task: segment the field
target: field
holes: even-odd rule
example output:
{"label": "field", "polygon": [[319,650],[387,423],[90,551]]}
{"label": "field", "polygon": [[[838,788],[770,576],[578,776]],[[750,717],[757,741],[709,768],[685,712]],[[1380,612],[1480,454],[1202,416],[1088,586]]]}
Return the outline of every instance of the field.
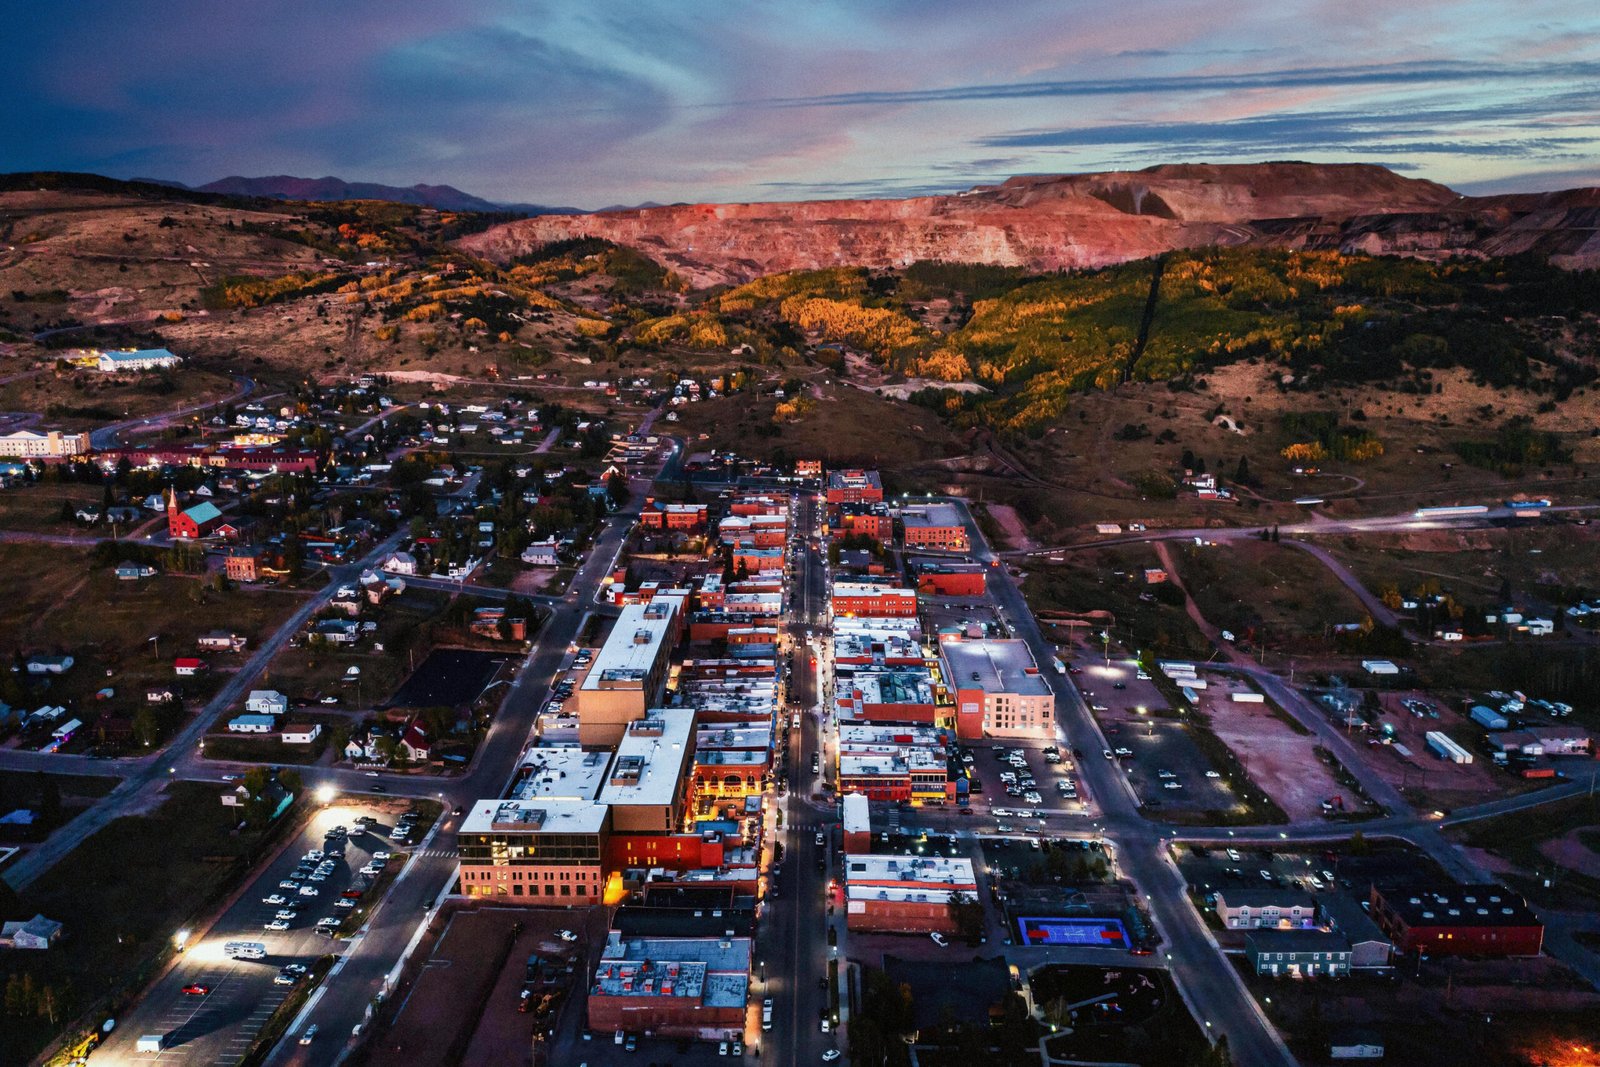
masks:
{"label": "field", "polygon": [[[1051,966],[1035,970],[1029,977],[1035,1002],[1066,1031],[1046,1039],[1045,1045],[1053,1058],[1096,1062],[1113,1061],[1155,1065],[1194,1063],[1207,1043],[1165,971],[1122,967],[1112,969],[1084,966]],[[1064,1006],[1089,1000],[1115,993],[1119,1011],[1103,1012],[1090,1007],[1071,1014]]]}
{"label": "field", "polygon": [[[296,596],[276,589],[217,591],[204,589],[197,578],[165,573],[139,581],[118,581],[111,567],[91,567],[88,550],[18,543],[0,545],[0,588],[7,589],[9,610],[0,625],[0,648],[9,654],[66,653],[77,661],[65,675],[37,683],[28,700],[37,703],[65,703],[76,716],[90,710],[131,713],[145,706],[147,686],[172,687],[192,706],[221,686],[219,675],[236,666],[296,608]],[[194,640],[201,634],[217,629],[233,631],[250,639],[245,655],[207,654],[211,670],[195,678],[175,678],[172,665],[173,657],[199,655]],[[103,687],[113,690],[112,696],[94,701],[94,694]]]}
{"label": "field", "polygon": [[[1407,973],[1393,978],[1357,976],[1336,982],[1275,980],[1244,974],[1246,984],[1303,1062],[1324,1062],[1329,1035],[1351,1026],[1375,1030],[1386,1047],[1385,1062],[1417,1067],[1453,1067],[1464,1062],[1496,1067],[1544,1064],[1594,1065],[1593,1056],[1574,1052],[1600,1044],[1600,997],[1581,979],[1555,960],[1460,960],[1447,958],[1425,964],[1420,977]],[[1242,956],[1234,958],[1243,973],[1250,969]]]}
{"label": "field", "polygon": [[0,818],[17,809],[31,810],[36,818],[29,827],[0,827],[0,842],[7,844],[29,841],[42,841],[51,831],[67,822],[113,790],[121,782],[120,777],[53,774],[42,772],[0,771]]}
{"label": "field", "polygon": [[[93,537],[102,532],[108,537],[112,533],[109,524],[86,530],[73,519],[62,520],[64,507],[73,510],[83,506],[99,508],[103,501],[103,487],[72,482],[19,484],[0,490],[0,530],[50,533]],[[143,520],[164,521],[164,516],[142,511]],[[125,536],[131,532],[125,526],[116,532]]]}
{"label": "field", "polygon": [[896,470],[962,453],[961,445],[935,412],[884,398],[842,384],[823,386],[813,408],[798,419],[775,422],[773,416],[780,401],[741,394],[682,406],[679,423],[657,423],[663,432],[688,434],[688,451],[729,450],[751,457],[781,448],[789,457],[822,459],[826,468],[855,464]]}
{"label": "field", "polygon": [[[1600,804],[1592,797],[1575,797],[1538,808],[1536,821],[1524,816],[1510,815],[1475,822],[1450,830],[1450,837],[1472,851],[1511,885],[1539,905],[1593,909],[1600,898],[1600,870],[1592,847],[1598,844],[1593,829],[1600,826]],[[1551,886],[1542,884],[1549,877]]]}
{"label": "field", "polygon": [[40,998],[38,1015],[8,1018],[0,1030],[0,1062],[24,1063],[66,1023],[91,1008],[114,1015],[154,972],[170,950],[174,932],[215,904],[268,849],[273,833],[297,820],[292,812],[281,817],[270,831],[236,831],[237,815],[217,802],[221,789],[212,785],[179,782],[168,785],[164,803],[150,813],[120,818],[86,840],[22,894],[21,908],[29,915],[39,912],[66,924],[60,944],[47,952],[0,954],[0,979],[30,975]]}
{"label": "field", "polygon": [[[203,756],[211,760],[254,762],[272,764],[312,764],[320,762],[329,745],[336,726],[347,723],[346,716],[295,710],[282,718],[279,729],[267,734],[243,734],[227,731],[226,725],[229,715],[220,716],[212,730],[203,740]],[[281,739],[282,727],[291,724],[309,723],[320,725],[323,731],[312,744],[286,743]]]}
{"label": "field", "polygon": [[49,371],[0,384],[0,409],[39,412],[46,415],[52,428],[85,429],[107,422],[153,417],[170,410],[227,399],[239,389],[228,376],[196,367],[184,367],[168,374],[106,375],[94,370]]}
{"label": "field", "polygon": [[1168,547],[1182,581],[1205,619],[1214,626],[1231,631],[1238,639],[1281,652],[1307,653],[1331,649],[1329,628],[1336,623],[1360,623],[1367,613],[1358,599],[1319,562],[1304,552],[1278,544],[1249,540],[1203,547],[1187,543]]}
{"label": "field", "polygon": [[[1109,627],[1116,640],[1129,649],[1143,649],[1165,657],[1206,657],[1211,653],[1210,643],[1184,611],[1181,598],[1171,600],[1176,588],[1147,587],[1142,579],[1145,569],[1160,566],[1154,551],[1147,546],[1130,546],[1062,553],[1060,562],[1033,559],[1023,585],[1025,596],[1042,625],[1078,620],[1078,629]],[[1064,637],[1069,628],[1059,624],[1053,628]]]}

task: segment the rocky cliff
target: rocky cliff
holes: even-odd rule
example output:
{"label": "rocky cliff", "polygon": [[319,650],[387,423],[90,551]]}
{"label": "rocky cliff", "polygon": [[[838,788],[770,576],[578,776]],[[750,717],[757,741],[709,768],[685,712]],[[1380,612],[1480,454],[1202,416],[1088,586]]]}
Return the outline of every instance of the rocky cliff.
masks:
{"label": "rocky cliff", "polygon": [[641,249],[698,285],[736,282],[775,272],[840,265],[899,267],[924,259],[989,263],[1043,270],[1102,266],[1180,248],[1218,244],[1328,249],[1429,256],[1531,252],[1566,266],[1600,267],[1600,189],[1468,198],[1436,183],[1403,177],[1381,167],[1359,164],[1266,163],[1233,165],[1180,164],[1129,172],[1023,177],[953,195],[905,199],[685,205],[536,218],[507,224],[462,239],[462,247],[501,262],[553,241],[590,235]]}

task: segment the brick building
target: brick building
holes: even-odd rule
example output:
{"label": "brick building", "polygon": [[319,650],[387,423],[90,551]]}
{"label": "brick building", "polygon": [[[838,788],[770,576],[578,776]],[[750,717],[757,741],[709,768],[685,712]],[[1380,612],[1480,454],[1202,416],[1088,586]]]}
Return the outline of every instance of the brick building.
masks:
{"label": "brick building", "polygon": [[1543,925],[1519,894],[1495,884],[1459,885],[1450,884],[1403,887],[1385,891],[1372,887],[1370,914],[1401,955],[1417,951],[1433,955],[1510,957],[1538,955],[1542,950]]}
{"label": "brick building", "polygon": [[919,933],[933,932],[954,933],[957,926],[951,914],[951,900],[977,901],[977,883],[970,858],[916,857],[887,855],[847,854],[844,861],[847,928],[853,931]]}

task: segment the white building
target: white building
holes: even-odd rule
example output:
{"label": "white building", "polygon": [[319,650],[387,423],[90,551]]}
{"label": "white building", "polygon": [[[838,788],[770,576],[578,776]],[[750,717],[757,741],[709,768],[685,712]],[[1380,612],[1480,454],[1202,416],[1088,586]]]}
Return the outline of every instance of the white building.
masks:
{"label": "white building", "polygon": [[182,359],[165,348],[131,350],[107,350],[95,352],[97,370],[108,373],[152,370],[180,366]]}
{"label": "white building", "polygon": [[230,721],[227,728],[231,732],[265,734],[271,733],[276,727],[276,720],[271,715],[241,715]]}
{"label": "white building", "polygon": [[284,743],[293,744],[313,744],[321,734],[322,730],[321,724],[311,723],[290,724],[282,733],[281,738]]}
{"label": "white building", "polygon": [[289,704],[288,698],[280,692],[269,690],[253,690],[249,694],[245,703],[246,712],[258,714],[282,715],[287,712]]}
{"label": "white building", "polygon": [[52,430],[43,433],[22,429],[11,433],[0,435],[0,456],[7,457],[42,458],[59,458],[86,454],[90,449],[90,439],[87,433],[64,433]]}

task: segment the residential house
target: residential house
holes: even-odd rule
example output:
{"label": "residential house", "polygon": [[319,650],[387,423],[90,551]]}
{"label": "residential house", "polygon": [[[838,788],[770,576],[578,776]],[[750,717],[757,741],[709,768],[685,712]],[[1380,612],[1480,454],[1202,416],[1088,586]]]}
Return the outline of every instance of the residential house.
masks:
{"label": "residential house", "polygon": [[282,731],[281,738],[284,743],[291,744],[313,744],[322,733],[322,725],[315,723],[291,723]]}
{"label": "residential house", "polygon": [[8,946],[20,950],[46,950],[60,938],[63,928],[62,923],[48,919],[41,914],[36,914],[31,920],[6,922],[0,926],[0,947]]}
{"label": "residential house", "polygon": [[1335,1032],[1329,1042],[1329,1058],[1335,1060],[1363,1059],[1367,1060],[1382,1059],[1385,1054],[1385,1046],[1382,1038],[1376,1031],[1366,1028],[1345,1028]]}
{"label": "residential house", "polygon": [[174,669],[177,676],[184,677],[191,677],[196,676],[207,669],[206,661],[191,657],[179,657],[174,660]]}
{"label": "residential house", "polygon": [[272,690],[252,690],[248,695],[245,704],[245,710],[250,713],[272,715],[284,715],[288,711],[289,701],[286,695]]}
{"label": "residential house", "polygon": [[129,562],[120,564],[116,567],[114,572],[116,579],[124,581],[135,581],[154,576],[158,572],[154,566],[147,564]]}
{"label": "residential house", "polygon": [[249,640],[241,635],[228,631],[216,630],[200,635],[196,639],[198,648],[205,651],[240,652],[244,650]]}
{"label": "residential house", "polygon": [[1355,970],[1369,970],[1384,969],[1390,966],[1393,947],[1389,938],[1354,898],[1341,893],[1318,895],[1317,901],[1322,921],[1333,931],[1343,935],[1351,946],[1350,967]]}
{"label": "residential house", "polygon": [[551,537],[543,541],[531,543],[523,551],[520,558],[525,563],[532,566],[559,566],[559,544],[555,538]]}
{"label": "residential house", "polygon": [[238,733],[269,734],[276,728],[276,720],[272,715],[254,714],[245,714],[237,717],[229,721],[227,728],[230,732]]}
{"label": "residential house", "polygon": [[312,634],[319,639],[330,644],[341,645],[353,645],[359,640],[360,630],[359,624],[354,619],[327,619],[316,622]]}
{"label": "residential house", "polygon": [[413,718],[407,726],[400,739],[397,753],[401,759],[415,763],[427,762],[431,755],[431,744],[419,719]]}
{"label": "residential house", "polygon": [[1342,934],[1314,929],[1260,929],[1246,934],[1246,954],[1257,975],[1304,977],[1346,977],[1350,974],[1351,947]]}
{"label": "residential house", "polygon": [[383,570],[393,574],[408,575],[415,575],[419,572],[416,558],[410,552],[396,551],[383,564]]}
{"label": "residential house", "polygon": [[172,686],[152,686],[146,690],[146,702],[154,704],[170,702],[177,699],[177,692]]}
{"label": "residential house", "polygon": [[1315,924],[1316,903],[1309,893],[1296,888],[1238,886],[1220,889],[1215,893],[1214,902],[1215,911],[1224,926],[1230,929],[1287,928],[1308,928]]}

